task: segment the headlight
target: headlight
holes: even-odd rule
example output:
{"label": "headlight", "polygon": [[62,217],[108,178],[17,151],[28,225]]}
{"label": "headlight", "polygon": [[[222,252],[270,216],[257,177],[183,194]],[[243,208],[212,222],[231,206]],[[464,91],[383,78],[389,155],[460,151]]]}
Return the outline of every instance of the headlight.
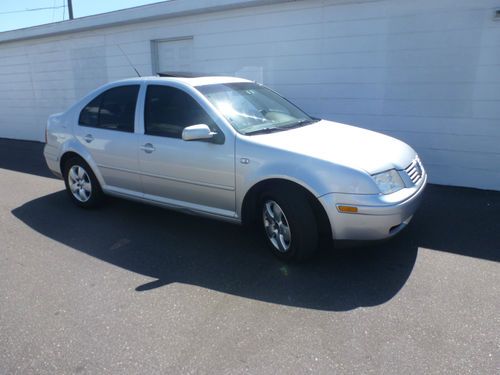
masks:
{"label": "headlight", "polygon": [[395,192],[405,187],[404,183],[399,174],[396,170],[392,169],[392,170],[387,171],[373,175],[372,176],[373,179],[382,193],[387,194]]}

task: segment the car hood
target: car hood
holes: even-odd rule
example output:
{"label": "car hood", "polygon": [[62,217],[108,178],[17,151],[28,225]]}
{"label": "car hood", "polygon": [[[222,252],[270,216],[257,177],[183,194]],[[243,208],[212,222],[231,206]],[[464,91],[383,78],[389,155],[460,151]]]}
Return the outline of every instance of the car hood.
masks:
{"label": "car hood", "polygon": [[270,147],[323,160],[366,171],[367,173],[372,174],[395,168],[404,170],[416,156],[415,151],[405,143],[394,138],[372,131],[331,121],[322,120],[316,123],[299,128],[272,133],[251,136],[252,141]]}

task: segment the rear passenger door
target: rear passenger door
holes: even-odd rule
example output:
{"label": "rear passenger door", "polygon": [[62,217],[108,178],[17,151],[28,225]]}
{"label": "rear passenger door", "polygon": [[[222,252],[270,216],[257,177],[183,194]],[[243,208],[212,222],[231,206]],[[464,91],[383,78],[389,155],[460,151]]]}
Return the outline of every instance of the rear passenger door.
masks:
{"label": "rear passenger door", "polygon": [[141,195],[141,183],[138,171],[138,158],[137,151],[138,139],[135,133],[135,126],[136,106],[140,85],[133,84],[114,87],[103,92],[86,105],[82,110],[79,117],[78,125],[75,129],[75,134],[77,138],[87,149],[98,166],[107,188],[117,192],[128,193],[135,192]]}
{"label": "rear passenger door", "polygon": [[[214,120],[191,94],[178,88],[164,85],[148,85],[144,105],[144,132],[141,136],[139,158],[145,197],[167,204],[222,216],[234,217],[235,213],[234,136],[224,135]],[[182,132],[185,127],[198,124],[205,124],[222,137],[223,141],[215,142],[205,140],[187,141],[182,140]]]}

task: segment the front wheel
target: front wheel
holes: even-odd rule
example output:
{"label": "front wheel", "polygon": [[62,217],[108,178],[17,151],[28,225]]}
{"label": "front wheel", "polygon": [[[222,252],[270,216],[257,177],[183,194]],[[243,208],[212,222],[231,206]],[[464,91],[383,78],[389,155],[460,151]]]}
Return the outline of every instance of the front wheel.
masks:
{"label": "front wheel", "polygon": [[284,191],[272,190],[263,194],[260,201],[260,207],[263,232],[271,251],[279,258],[285,260],[295,260],[299,261],[308,259],[314,255],[318,247],[318,228],[316,218],[312,208],[304,194],[299,191],[282,190]]}
{"label": "front wheel", "polygon": [[71,200],[80,207],[89,208],[97,206],[102,201],[103,195],[100,185],[91,169],[85,161],[77,156],[67,160],[64,166],[64,177],[66,189]]}

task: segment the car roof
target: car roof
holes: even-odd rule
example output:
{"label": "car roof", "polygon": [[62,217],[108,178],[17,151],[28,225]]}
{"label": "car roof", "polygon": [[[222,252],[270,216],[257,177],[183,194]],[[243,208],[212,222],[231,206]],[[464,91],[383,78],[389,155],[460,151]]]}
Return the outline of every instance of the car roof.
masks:
{"label": "car roof", "polygon": [[193,87],[214,84],[236,83],[241,82],[253,82],[243,78],[227,76],[199,76],[197,75],[193,77],[169,76],[167,77],[153,76],[132,78],[120,80],[112,83],[118,83],[116,82],[124,83],[126,82],[131,83],[135,83],[142,82],[146,81],[152,83],[157,83],[176,82],[185,84]]}

